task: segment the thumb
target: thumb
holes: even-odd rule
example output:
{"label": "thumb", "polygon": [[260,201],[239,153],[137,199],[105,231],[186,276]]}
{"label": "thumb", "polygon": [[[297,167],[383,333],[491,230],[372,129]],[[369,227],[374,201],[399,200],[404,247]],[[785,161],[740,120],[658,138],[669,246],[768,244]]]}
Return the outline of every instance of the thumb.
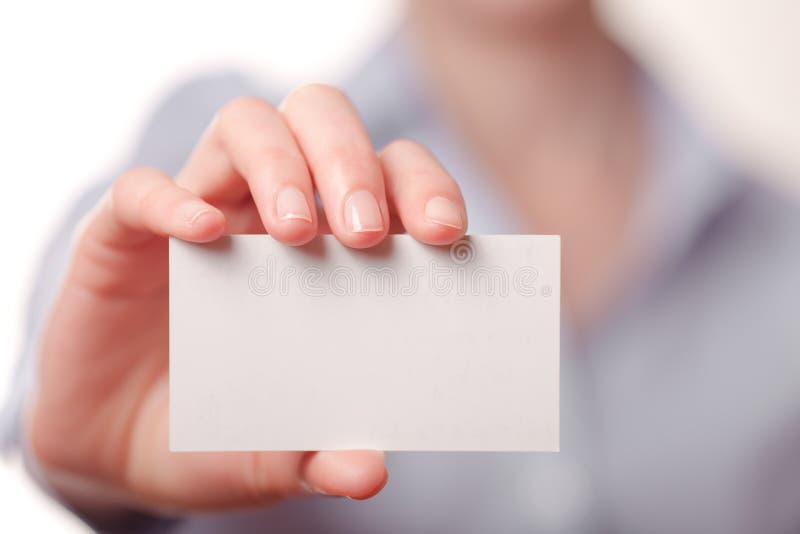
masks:
{"label": "thumb", "polygon": [[302,451],[192,452],[170,452],[168,444],[168,408],[166,380],[144,404],[131,433],[130,454],[125,477],[126,484],[139,500],[160,507],[182,510],[207,510],[266,505],[286,497],[320,494],[365,499],[374,495],[382,489],[388,478],[385,463],[385,455],[382,451],[366,450],[312,452]]}

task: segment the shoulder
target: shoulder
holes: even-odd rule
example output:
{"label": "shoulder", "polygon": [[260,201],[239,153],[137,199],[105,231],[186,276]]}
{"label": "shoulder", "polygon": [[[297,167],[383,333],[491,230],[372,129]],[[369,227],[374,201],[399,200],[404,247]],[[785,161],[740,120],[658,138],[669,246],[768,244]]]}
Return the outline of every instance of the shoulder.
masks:
{"label": "shoulder", "polygon": [[[748,265],[751,275],[771,273],[779,278],[786,277],[793,281],[793,288],[800,291],[800,204],[800,195],[771,188],[751,180],[743,184],[730,203],[710,222],[700,244],[708,244],[709,252],[720,252],[722,257],[728,260],[738,259],[740,263]],[[760,283],[769,283],[768,279]]]}
{"label": "shoulder", "polygon": [[800,371],[800,330],[796,329],[797,305],[800,299],[800,198],[791,193],[778,191],[748,180],[742,185],[719,213],[711,219],[697,240],[670,289],[687,316],[700,314],[705,318],[694,325],[716,339],[736,340],[737,350],[749,349],[751,353],[794,372]]}

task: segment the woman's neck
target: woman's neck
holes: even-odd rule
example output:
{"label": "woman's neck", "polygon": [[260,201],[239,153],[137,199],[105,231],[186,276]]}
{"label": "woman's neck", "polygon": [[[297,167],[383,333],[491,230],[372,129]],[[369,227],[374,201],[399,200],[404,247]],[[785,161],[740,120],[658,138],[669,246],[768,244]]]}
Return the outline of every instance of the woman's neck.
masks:
{"label": "woman's neck", "polygon": [[625,249],[625,233],[643,164],[644,146],[637,90],[630,62],[598,25],[589,2],[575,2],[544,20],[518,21],[497,26],[446,11],[440,2],[420,0],[409,5],[409,28],[420,52],[421,61],[446,116],[461,130],[465,139],[500,182],[511,204],[536,232],[561,234],[564,251],[564,300],[578,326],[594,322],[596,316],[619,291],[631,253]]}

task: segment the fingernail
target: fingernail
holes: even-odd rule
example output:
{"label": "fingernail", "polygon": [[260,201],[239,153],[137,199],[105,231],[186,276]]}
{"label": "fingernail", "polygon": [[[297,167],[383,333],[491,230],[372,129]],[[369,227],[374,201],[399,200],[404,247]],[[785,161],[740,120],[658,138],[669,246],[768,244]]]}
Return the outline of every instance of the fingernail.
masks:
{"label": "fingernail", "polygon": [[463,221],[460,208],[453,202],[445,197],[437,196],[429,199],[425,207],[425,216],[428,221],[441,225],[457,229],[463,228]]}
{"label": "fingernail", "polygon": [[307,493],[312,494],[329,496],[330,494],[319,488],[310,484],[304,480],[299,480],[299,484],[303,490]]}
{"label": "fingernail", "polygon": [[384,227],[382,216],[377,202],[374,196],[371,192],[364,190],[360,190],[352,193],[345,203],[345,221],[347,229],[351,232],[357,233],[364,232],[375,232],[382,231]]}
{"label": "fingernail", "polygon": [[210,214],[215,214],[219,211],[198,200],[190,200],[181,205],[180,210],[187,225],[190,226],[195,226],[203,219]]}
{"label": "fingernail", "polygon": [[292,220],[294,219],[312,222],[310,209],[305,196],[299,188],[291,185],[287,185],[278,192],[276,199],[276,208],[280,220]]}

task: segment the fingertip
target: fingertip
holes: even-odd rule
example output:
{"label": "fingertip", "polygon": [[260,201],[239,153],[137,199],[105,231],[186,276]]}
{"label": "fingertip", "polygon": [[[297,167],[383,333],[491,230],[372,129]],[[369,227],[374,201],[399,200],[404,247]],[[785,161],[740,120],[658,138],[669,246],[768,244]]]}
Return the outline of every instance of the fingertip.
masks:
{"label": "fingertip", "polygon": [[461,238],[466,231],[467,221],[463,202],[438,195],[429,198],[425,203],[420,223],[412,226],[409,230],[415,238],[427,244],[436,245],[447,245]]}
{"label": "fingertip", "polygon": [[466,206],[457,183],[427,149],[413,141],[397,140],[386,146],[381,152],[381,162],[384,176],[398,214],[406,230],[416,239],[426,244],[435,245],[447,245],[461,238],[466,232],[468,224]]}
{"label": "fingertip", "polygon": [[430,222],[426,222],[420,227],[409,231],[414,238],[423,243],[436,246],[447,245],[451,244],[464,236],[466,232],[466,228],[455,228]]}
{"label": "fingertip", "polygon": [[375,478],[374,482],[369,485],[362,486],[366,490],[358,494],[357,492],[347,496],[355,500],[365,500],[373,497],[379,493],[384,488],[388,481],[388,472],[384,465],[379,476]]}
{"label": "fingertip", "polygon": [[292,246],[301,246],[311,241],[317,235],[316,224],[303,220],[297,220],[290,220],[284,221],[279,225],[270,225],[268,232],[273,238],[282,243]]}
{"label": "fingertip", "polygon": [[444,224],[426,217],[421,220],[411,221],[406,226],[406,230],[417,240],[423,243],[436,246],[449,245],[465,236],[467,230],[466,217],[462,218],[462,225]]}
{"label": "fingertip", "polygon": [[355,232],[337,233],[336,235],[339,241],[348,247],[356,249],[363,249],[373,247],[381,243],[387,235],[387,230],[383,229],[375,230]]}
{"label": "fingertip", "polygon": [[217,208],[201,201],[193,201],[185,208],[185,235],[176,235],[176,237],[181,237],[189,241],[198,242],[207,242],[212,241],[220,237],[224,232],[226,223],[224,214]]}
{"label": "fingertip", "polygon": [[323,451],[316,454],[311,458],[305,468],[303,478],[311,486],[327,494],[332,495],[346,496],[357,500],[367,499],[377,494],[385,485],[388,479],[388,473],[385,466],[385,455],[382,451],[368,450],[355,450],[351,451]]}

